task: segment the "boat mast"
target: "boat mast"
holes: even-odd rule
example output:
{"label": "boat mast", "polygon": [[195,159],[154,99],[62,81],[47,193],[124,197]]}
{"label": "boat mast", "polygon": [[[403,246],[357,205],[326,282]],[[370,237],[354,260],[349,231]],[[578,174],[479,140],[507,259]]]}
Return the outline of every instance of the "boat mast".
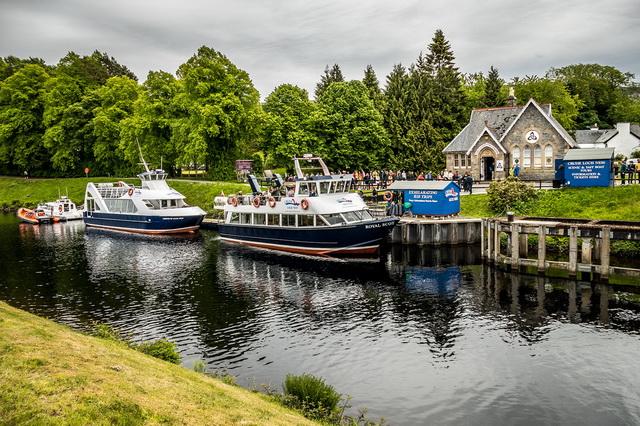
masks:
{"label": "boat mast", "polygon": [[136,138],[136,140],[139,150],[140,157],[145,168],[147,172],[151,172],[150,171],[146,162],[144,159],[139,142],[138,138]]}

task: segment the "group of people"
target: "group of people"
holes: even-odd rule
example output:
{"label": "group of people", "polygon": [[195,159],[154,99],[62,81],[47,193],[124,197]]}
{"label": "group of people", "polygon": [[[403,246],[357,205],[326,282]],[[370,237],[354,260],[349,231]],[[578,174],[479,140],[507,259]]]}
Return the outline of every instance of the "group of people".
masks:
{"label": "group of people", "polygon": [[621,178],[621,184],[633,184],[636,179],[639,184],[640,182],[640,169],[637,165],[633,160],[625,161],[627,160],[623,160],[619,162],[614,162],[614,178]]}

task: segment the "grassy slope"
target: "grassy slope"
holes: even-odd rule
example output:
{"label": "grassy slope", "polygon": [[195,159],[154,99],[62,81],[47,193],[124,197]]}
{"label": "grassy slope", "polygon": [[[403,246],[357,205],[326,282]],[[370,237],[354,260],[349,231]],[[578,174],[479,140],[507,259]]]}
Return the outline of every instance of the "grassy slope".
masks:
{"label": "grassy slope", "polygon": [[[640,185],[629,185],[612,188],[570,188],[558,190],[539,191],[537,199],[527,205],[523,212],[517,212],[522,215],[555,217],[640,221]],[[461,198],[461,215],[472,217],[489,217],[495,215],[489,210],[486,193],[476,195],[466,195]]]}
{"label": "grassy slope", "polygon": [[147,356],[115,342],[103,340],[75,332],[66,327],[0,303],[0,424],[154,424],[158,423],[215,425],[230,424],[280,425],[313,423],[259,395],[170,363]]}
{"label": "grassy slope", "polygon": [[[29,179],[5,177],[0,177],[0,208],[35,207],[38,203],[55,200],[59,194],[66,195],[77,204],[81,205],[84,201],[84,192],[87,182],[114,182],[121,180],[129,184],[140,185],[139,179],[120,178],[81,178],[59,179]],[[248,186],[243,184],[222,182],[196,182],[181,180],[173,180],[168,184],[185,195],[189,204],[199,206],[208,212],[213,211],[213,198],[223,192],[227,194],[241,190],[246,191]]]}

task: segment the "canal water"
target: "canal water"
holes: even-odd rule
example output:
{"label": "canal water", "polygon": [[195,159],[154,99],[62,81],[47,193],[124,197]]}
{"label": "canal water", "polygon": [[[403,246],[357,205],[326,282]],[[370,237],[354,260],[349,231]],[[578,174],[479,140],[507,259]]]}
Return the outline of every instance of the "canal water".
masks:
{"label": "canal water", "polygon": [[204,230],[188,236],[141,236],[85,229],[81,222],[36,226],[19,223],[13,214],[0,214],[0,301],[81,330],[95,320],[120,326],[140,340],[167,338],[177,343],[186,369],[201,359],[213,370],[236,376],[238,385],[259,389],[263,383],[279,391],[286,375],[307,373],[322,377],[340,393],[351,395],[353,408],[367,407],[369,420],[385,417],[390,425],[523,425],[532,424],[595,425],[640,424],[640,338],[640,298],[635,289],[506,273],[481,264],[477,245],[456,249],[385,246],[378,258],[354,261],[308,258],[237,246],[219,241],[217,232]]}

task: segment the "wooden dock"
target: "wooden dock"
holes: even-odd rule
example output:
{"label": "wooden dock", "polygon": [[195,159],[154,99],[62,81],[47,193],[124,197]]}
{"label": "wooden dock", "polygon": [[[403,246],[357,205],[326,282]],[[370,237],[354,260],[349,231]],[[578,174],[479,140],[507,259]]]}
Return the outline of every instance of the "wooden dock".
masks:
{"label": "wooden dock", "polygon": [[[504,217],[482,219],[481,244],[482,257],[486,261],[499,265],[504,265],[509,270],[526,273],[546,274],[550,270],[566,271],[569,277],[597,281],[608,282],[612,275],[628,277],[635,283],[640,283],[640,269],[611,266],[611,240],[640,241],[640,222],[600,220],[508,216]],[[569,237],[568,261],[548,260],[546,250],[546,240],[548,236]],[[538,235],[537,252],[529,254],[528,235]],[[500,243],[502,235],[506,235],[506,248],[502,247]]]}
{"label": "wooden dock", "polygon": [[392,243],[413,244],[420,246],[427,245],[435,246],[444,245],[476,244],[481,242],[482,224],[482,219],[455,217],[451,218],[435,219],[406,217],[402,217],[399,222],[391,232],[388,241]]}

